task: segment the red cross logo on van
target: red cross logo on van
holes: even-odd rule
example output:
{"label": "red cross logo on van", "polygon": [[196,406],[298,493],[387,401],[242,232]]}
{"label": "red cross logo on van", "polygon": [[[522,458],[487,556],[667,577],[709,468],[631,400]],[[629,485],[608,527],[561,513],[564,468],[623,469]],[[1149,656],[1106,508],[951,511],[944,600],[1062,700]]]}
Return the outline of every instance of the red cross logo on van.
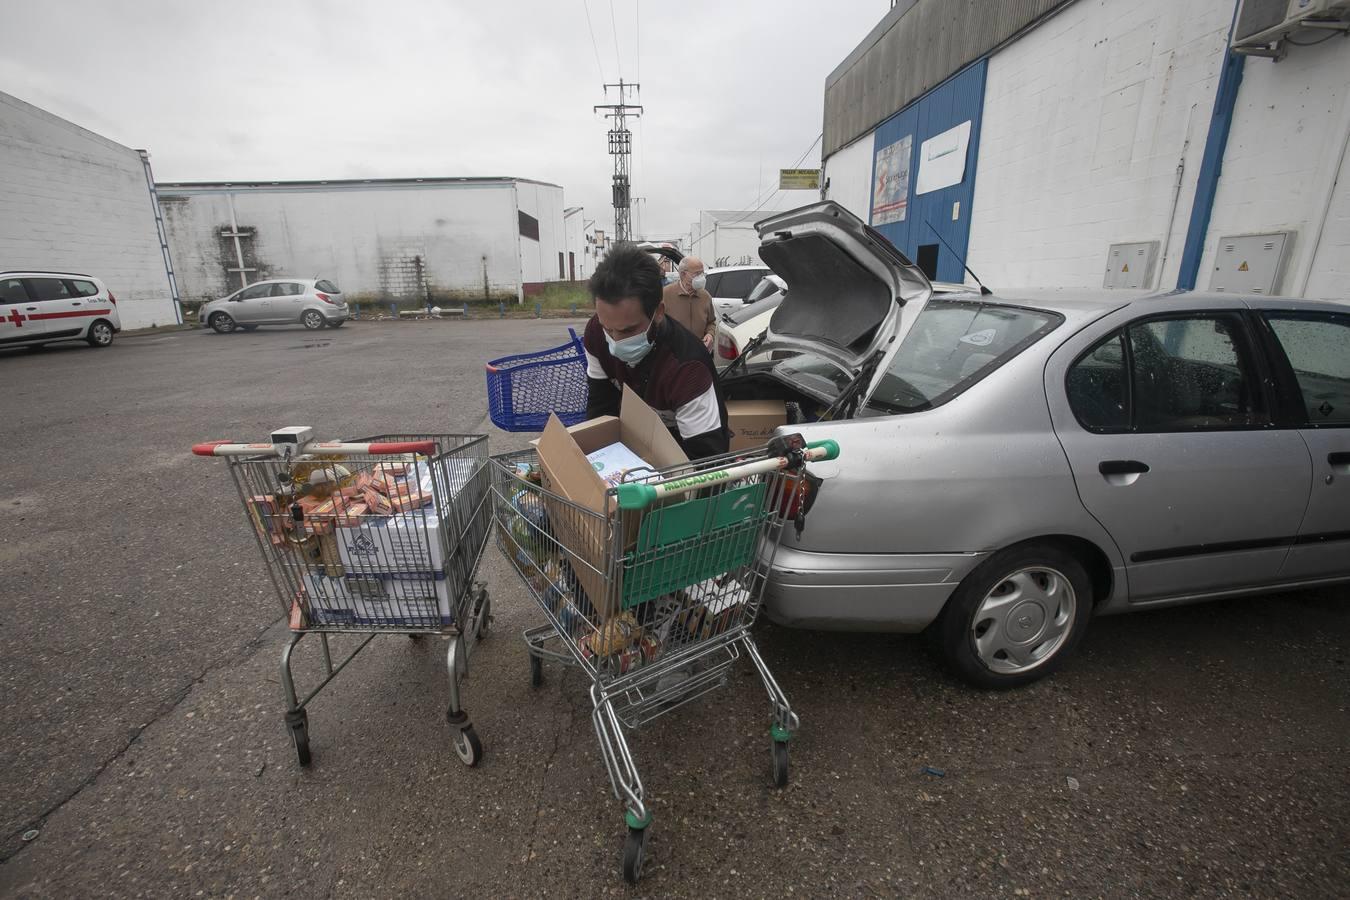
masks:
{"label": "red cross logo on van", "polygon": [[20,314],[17,308],[11,310],[9,316],[5,317],[7,320],[12,322],[17,327],[22,328],[22,323],[26,317]]}

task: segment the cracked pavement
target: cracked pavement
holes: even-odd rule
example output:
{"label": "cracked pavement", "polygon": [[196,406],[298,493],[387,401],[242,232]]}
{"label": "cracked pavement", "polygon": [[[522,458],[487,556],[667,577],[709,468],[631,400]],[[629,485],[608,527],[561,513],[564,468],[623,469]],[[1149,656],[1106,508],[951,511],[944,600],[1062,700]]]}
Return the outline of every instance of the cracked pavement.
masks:
{"label": "cracked pavement", "polygon": [[[339,437],[412,429],[484,431],[483,359],[561,343],[567,322],[359,323],[315,336],[292,328],[224,336],[191,331],[129,338],[102,352],[78,346],[0,353],[5,462],[0,478],[0,559],[7,577],[0,605],[0,896],[120,896],[821,896],[1341,896],[1350,874],[1350,603],[1346,588],[1240,600],[1094,621],[1076,659],[1056,677],[1018,692],[980,694],[953,681],[930,661],[918,637],[757,630],[763,654],[802,718],[788,789],[769,787],[768,703],[748,661],[724,689],[630,736],[655,817],[645,879],[634,891],[618,878],[623,819],[596,750],[584,677],[546,663],[544,686],[532,690],[520,632],[540,619],[491,544],[481,572],[493,596],[494,630],[473,656],[462,699],[486,748],[480,768],[466,770],[454,756],[445,722],[444,643],[377,639],[310,707],[313,768],[300,771],[284,727],[277,664],[286,629],[223,464],[187,454],[203,438],[261,436],[274,426],[302,422]],[[308,640],[297,649],[297,679],[313,683],[319,660]],[[494,452],[524,446],[527,436],[492,433]]]}

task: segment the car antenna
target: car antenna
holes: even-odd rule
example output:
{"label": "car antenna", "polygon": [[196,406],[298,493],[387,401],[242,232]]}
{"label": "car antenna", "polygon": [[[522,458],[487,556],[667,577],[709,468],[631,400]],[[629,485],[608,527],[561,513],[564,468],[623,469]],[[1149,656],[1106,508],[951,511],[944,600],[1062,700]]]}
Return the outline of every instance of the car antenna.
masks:
{"label": "car antenna", "polygon": [[[980,288],[981,295],[986,296],[992,295],[992,291],[988,289],[973,271],[965,263],[964,259],[962,259],[962,268],[976,281]],[[925,224],[952,254],[961,258],[942,236],[929,220],[925,219]]]}

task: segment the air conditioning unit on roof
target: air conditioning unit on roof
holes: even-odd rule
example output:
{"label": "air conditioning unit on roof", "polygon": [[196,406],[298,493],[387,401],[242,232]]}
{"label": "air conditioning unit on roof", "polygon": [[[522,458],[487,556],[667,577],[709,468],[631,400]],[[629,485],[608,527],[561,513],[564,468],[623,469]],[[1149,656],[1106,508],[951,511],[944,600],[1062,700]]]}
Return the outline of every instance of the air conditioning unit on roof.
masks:
{"label": "air conditioning unit on roof", "polygon": [[1233,50],[1240,54],[1281,58],[1285,55],[1285,41],[1297,45],[1317,40],[1318,36],[1333,32],[1350,33],[1350,0],[1244,0],[1234,35]]}

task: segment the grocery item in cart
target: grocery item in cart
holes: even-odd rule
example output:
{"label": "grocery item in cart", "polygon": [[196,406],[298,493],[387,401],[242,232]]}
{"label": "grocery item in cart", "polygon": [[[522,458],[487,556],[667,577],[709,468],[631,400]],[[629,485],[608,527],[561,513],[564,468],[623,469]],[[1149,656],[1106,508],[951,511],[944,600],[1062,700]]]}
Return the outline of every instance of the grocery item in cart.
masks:
{"label": "grocery item in cart", "polygon": [[610,487],[623,483],[630,472],[637,474],[652,474],[648,463],[637,454],[620,441],[585,455],[602,480]]}

